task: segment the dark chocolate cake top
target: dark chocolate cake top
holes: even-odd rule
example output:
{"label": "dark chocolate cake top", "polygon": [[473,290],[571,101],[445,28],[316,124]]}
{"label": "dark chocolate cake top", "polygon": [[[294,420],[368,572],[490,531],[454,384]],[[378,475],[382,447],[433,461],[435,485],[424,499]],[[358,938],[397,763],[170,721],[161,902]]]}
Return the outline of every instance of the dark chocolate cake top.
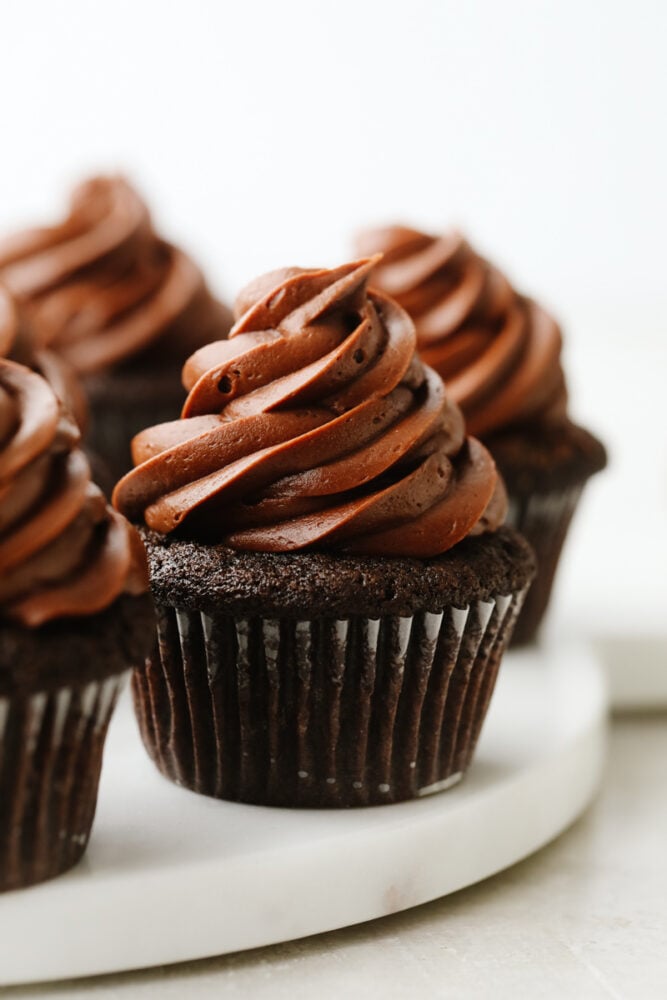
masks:
{"label": "dark chocolate cake top", "polygon": [[534,554],[521,535],[504,526],[497,531],[467,538],[443,555],[425,560],[419,559],[316,552],[281,553],[237,552],[222,545],[204,545],[140,528],[149,556],[153,596],[158,605],[190,609],[213,615],[311,618],[398,615],[408,616],[421,611],[439,612],[446,607],[464,608],[476,600],[487,601],[522,591],[534,577]]}

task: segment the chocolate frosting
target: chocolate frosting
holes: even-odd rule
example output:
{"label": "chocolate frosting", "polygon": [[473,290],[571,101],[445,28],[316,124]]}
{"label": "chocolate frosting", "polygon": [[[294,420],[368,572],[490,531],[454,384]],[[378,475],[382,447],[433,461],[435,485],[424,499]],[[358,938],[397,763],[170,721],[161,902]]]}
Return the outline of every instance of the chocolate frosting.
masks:
{"label": "chocolate frosting", "polygon": [[0,358],[8,358],[33,369],[47,380],[58,398],[71,413],[81,431],[85,431],[88,421],[88,410],[86,400],[78,379],[70,365],[52,351],[46,349],[36,350],[30,330],[24,315],[7,289],[0,283]]}
{"label": "chocolate frosting", "polygon": [[73,193],[68,216],[57,226],[30,230],[0,241],[0,277],[27,309],[38,347],[51,346],[80,373],[90,373],[121,364],[147,352],[159,363],[182,362],[193,350],[215,338],[225,336],[231,324],[231,312],[212,297],[197,266],[184,252],[156,236],[145,203],[123,177],[98,177],[81,184]]}
{"label": "chocolate frosting", "polygon": [[115,487],[114,502],[120,511],[162,533],[174,532],[203,541],[221,541],[235,549],[270,552],[316,549],[426,557],[445,551],[467,535],[496,528],[505,516],[505,495],[490,455],[478,441],[466,437],[460,410],[446,394],[441,379],[415,356],[415,329],[408,315],[385,294],[367,291],[368,277],[377,260],[368,258],[331,270],[288,269],[264,276],[240,293],[243,312],[227,340],[209,345],[196,352],[184,366],[183,381],[189,392],[181,420],[153,427],[138,435],[133,442],[134,469]]}
{"label": "chocolate frosting", "polygon": [[0,615],[32,628],[57,618],[91,615],[108,607],[123,592],[135,594],[147,591],[148,579],[145,552],[135,529],[107,505],[102,493],[91,481],[87,458],[78,446],[79,430],[44,378],[14,362],[0,360]]}
{"label": "chocolate frosting", "polygon": [[477,254],[459,232],[453,231],[437,237],[399,226],[364,231],[356,240],[361,253],[381,253],[370,283],[393,297],[409,312],[415,324],[421,357],[443,377],[449,392],[463,410],[470,433],[485,436],[509,426],[538,421],[551,422],[565,419],[567,396],[560,360],[561,334],[558,325],[538,304],[516,292],[501,272]]}

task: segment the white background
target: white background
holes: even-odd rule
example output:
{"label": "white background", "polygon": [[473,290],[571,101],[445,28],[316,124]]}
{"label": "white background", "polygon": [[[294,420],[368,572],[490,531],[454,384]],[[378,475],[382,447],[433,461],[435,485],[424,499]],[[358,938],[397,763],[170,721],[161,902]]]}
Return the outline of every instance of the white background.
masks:
{"label": "white background", "polygon": [[399,219],[435,229],[456,222],[526,290],[543,299],[563,321],[573,413],[606,438],[613,459],[609,472],[590,486],[567,568],[569,601],[578,615],[612,622],[644,615],[663,620],[664,590],[662,561],[667,561],[667,450],[665,446],[664,381],[667,374],[666,185],[667,5],[663,0],[415,0],[372,2],[161,0],[16,0],[0,5],[0,229],[57,216],[71,183],[93,171],[121,169],[139,183],[164,233],[190,248],[205,266],[214,286],[229,296],[254,275],[275,266],[335,264],[350,254],[350,234],[365,223]]}
{"label": "white background", "polygon": [[58,212],[68,185],[88,171],[121,168],[136,178],[168,232],[195,248],[229,292],[261,270],[286,263],[317,264],[344,258],[350,232],[365,222],[401,218],[436,228],[457,221],[522,283],[564,314],[580,305],[666,311],[665,258],[667,151],[665,128],[667,5],[661,0],[467,0],[257,2],[253,0],[119,0],[91,3],[86,0],[22,0],[3,4],[0,31],[1,133],[0,224],[18,223]]}

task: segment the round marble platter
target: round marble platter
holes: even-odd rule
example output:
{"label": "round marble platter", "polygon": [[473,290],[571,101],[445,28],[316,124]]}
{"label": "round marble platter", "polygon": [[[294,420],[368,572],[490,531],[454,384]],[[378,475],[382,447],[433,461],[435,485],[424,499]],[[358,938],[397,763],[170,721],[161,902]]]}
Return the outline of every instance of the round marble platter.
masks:
{"label": "round marble platter", "polygon": [[583,644],[548,646],[507,655],[472,768],[457,787],[408,803],[350,811],[294,811],[239,805],[206,799],[170,784],[155,771],[140,743],[128,697],[120,703],[109,734],[96,821],[86,857],[73,871],[49,883],[0,896],[0,985],[63,979],[184,961],[266,945],[370,920],[446,895],[485,878],[519,861],[559,834],[586,808],[598,786],[604,759],[607,704],[603,675],[592,650]]}

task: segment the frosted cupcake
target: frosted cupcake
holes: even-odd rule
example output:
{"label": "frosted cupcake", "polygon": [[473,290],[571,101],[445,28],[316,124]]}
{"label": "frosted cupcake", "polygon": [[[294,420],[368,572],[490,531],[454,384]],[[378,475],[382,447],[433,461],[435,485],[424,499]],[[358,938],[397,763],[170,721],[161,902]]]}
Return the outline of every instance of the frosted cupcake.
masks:
{"label": "frosted cupcake", "polygon": [[441,379],[415,356],[415,329],[407,314],[389,298],[366,288],[373,261],[361,260],[330,271],[292,269],[263,276],[241,295],[246,310],[227,340],[195,352],[183,370],[189,393],[182,419],[148,429],[133,441],[136,468],[117,485],[113,503],[130,518],[143,525],[158,616],[158,640],[145,668],[134,672],[134,695],[144,743],[159,769],[174,781],[208,795],[248,802],[289,806],[341,807],[392,802],[439,790],[459,779],[470,763],[506,644],[534,569],[530,549],[512,530],[501,528],[506,499],[491,456],[478,441],[466,437],[460,410],[446,394]]}
{"label": "frosted cupcake", "polygon": [[17,888],[50,878],[71,867],[85,850],[94,816],[105,733],[123,677],[143,660],[154,629],[145,555],[137,534],[120,515],[110,509],[99,489],[91,483],[87,459],[78,446],[78,429],[43,378],[22,366],[0,359],[0,891]]}
{"label": "frosted cupcake", "polygon": [[129,447],[132,436],[148,423],[177,417],[184,398],[179,372],[185,359],[201,345],[226,335],[231,323],[231,312],[211,294],[199,268],[186,254],[157,235],[143,200],[122,177],[97,177],[79,186],[73,193],[68,216],[57,226],[26,231],[0,242],[0,276],[25,309],[38,348],[49,347],[69,363],[82,380],[91,405],[90,443],[119,476],[131,465]]}
{"label": "frosted cupcake", "polygon": [[514,633],[516,643],[534,640],[547,607],[563,543],[586,481],[606,465],[605,448],[594,436],[568,419],[565,379],[561,365],[561,332],[556,322],[538,304],[517,292],[496,268],[478,255],[457,231],[435,237],[399,226],[365,231],[356,242],[361,253],[383,253],[370,282],[393,297],[409,312],[416,326],[418,347],[423,360],[439,372],[452,396],[462,408],[469,433],[479,436],[493,454],[506,483],[510,499],[509,522],[529,540],[537,555],[538,571]]}

